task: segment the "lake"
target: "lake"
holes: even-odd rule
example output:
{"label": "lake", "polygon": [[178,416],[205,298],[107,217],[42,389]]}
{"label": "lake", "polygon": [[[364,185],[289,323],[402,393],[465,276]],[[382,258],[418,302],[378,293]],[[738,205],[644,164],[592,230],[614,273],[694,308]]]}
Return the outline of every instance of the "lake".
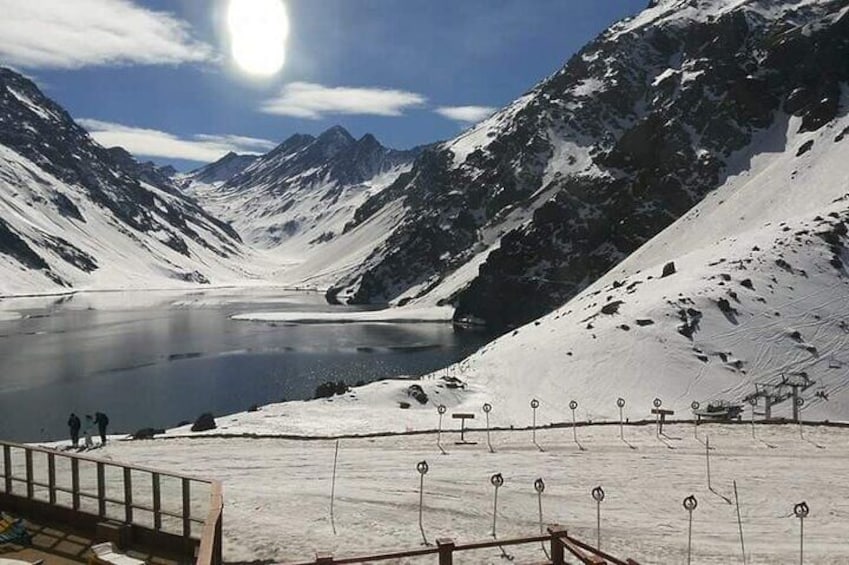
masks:
{"label": "lake", "polygon": [[98,411],[108,413],[111,433],[131,432],[144,427],[172,427],[183,421],[192,421],[203,411],[219,415],[247,410],[251,405],[312,398],[317,385],[326,381],[367,382],[400,375],[421,376],[461,359],[485,343],[485,335],[454,331],[449,323],[380,324],[279,324],[230,320],[233,314],[261,311],[333,311],[352,307],[328,306],[320,293],[259,290],[222,290],[184,294],[156,292],[83,293],[59,298],[7,299],[0,301],[0,438],[16,441],[56,440],[67,437],[67,417],[72,410],[80,416]]}

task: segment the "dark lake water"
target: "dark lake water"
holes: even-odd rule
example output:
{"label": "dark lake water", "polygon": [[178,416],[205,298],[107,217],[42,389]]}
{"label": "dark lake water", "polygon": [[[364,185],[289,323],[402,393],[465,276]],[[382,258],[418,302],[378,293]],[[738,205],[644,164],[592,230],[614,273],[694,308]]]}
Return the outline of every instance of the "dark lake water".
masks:
{"label": "dark lake water", "polygon": [[17,299],[0,301],[0,319],[9,317],[9,312],[21,313],[22,319],[0,321],[0,438],[17,441],[36,441],[66,438],[68,414],[72,411],[80,415],[102,411],[110,416],[110,432],[131,432],[143,427],[170,427],[208,411],[218,415],[245,410],[253,404],[311,398],[317,385],[327,380],[370,381],[401,375],[419,376],[461,359],[483,345],[485,336],[454,332],[450,324],[345,324],[297,325],[234,321],[229,317],[238,313],[262,311],[333,311],[320,294],[259,291],[222,291],[189,294],[159,293],[115,293],[81,294],[61,299]]}

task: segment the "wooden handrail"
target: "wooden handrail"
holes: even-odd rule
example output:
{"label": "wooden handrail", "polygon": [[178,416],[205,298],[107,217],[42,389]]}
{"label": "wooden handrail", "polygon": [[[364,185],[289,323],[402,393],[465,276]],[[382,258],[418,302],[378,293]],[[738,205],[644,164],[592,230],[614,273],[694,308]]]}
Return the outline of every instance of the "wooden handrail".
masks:
{"label": "wooden handrail", "polygon": [[499,539],[461,544],[455,544],[452,539],[443,538],[437,539],[437,546],[418,549],[336,559],[330,553],[316,553],[316,560],[294,563],[290,565],[343,565],[400,559],[430,555],[438,555],[440,565],[453,565],[453,554],[457,552],[518,545],[543,543],[548,542],[550,549],[550,560],[546,562],[550,565],[565,565],[564,548],[586,565],[639,565],[633,560],[622,561],[568,535],[566,530],[559,526],[553,525],[548,528],[548,535],[532,536],[519,538]]}
{"label": "wooden handrail", "polygon": [[220,482],[213,480],[211,484],[210,501],[210,509],[205,522],[195,565],[219,565],[222,561],[222,538],[223,516],[223,490]]}
{"label": "wooden handrail", "polygon": [[6,446],[31,452],[57,455],[69,459],[74,459],[96,464],[101,463],[107,466],[124,469],[125,468],[141,472],[154,473],[171,478],[186,479],[196,482],[207,484],[211,484],[213,480],[206,478],[172,472],[168,472],[143,466],[136,465],[124,464],[110,460],[83,455],[76,453],[69,453],[55,449],[34,446],[4,441],[0,440],[0,447]]}
{"label": "wooden handrail", "polygon": [[[13,492],[13,485],[20,482],[26,485],[25,498],[58,507],[66,508],[82,514],[92,514],[81,509],[80,498],[98,502],[95,516],[105,519],[107,504],[123,506],[125,523],[136,525],[133,510],[152,512],[154,517],[154,532],[162,532],[162,516],[182,520],[181,536],[190,540],[193,523],[202,523],[203,527],[197,551],[196,565],[220,565],[222,561],[222,541],[223,495],[220,481],[122,463],[90,456],[4,441],[0,441],[0,447],[3,453],[3,472],[0,492],[12,497],[21,498],[20,494]],[[161,504],[160,477],[180,480],[181,494],[181,512],[176,512],[163,509]],[[193,517],[191,513],[191,483],[210,485],[210,507],[205,520]],[[150,488],[153,507],[137,502],[133,496],[133,471],[151,474]],[[120,469],[124,498],[120,500],[107,496],[106,468]],[[96,473],[96,494],[80,489],[80,461],[94,466]],[[56,485],[56,457],[64,458],[70,462],[71,487]],[[48,478],[47,483],[35,479],[33,453],[46,455]],[[25,477],[15,476],[12,460],[12,450],[24,452]],[[71,507],[57,503],[56,496],[58,492],[71,494]],[[41,499],[44,495],[40,489],[47,489],[47,499]],[[40,494],[36,497],[36,487]]]}

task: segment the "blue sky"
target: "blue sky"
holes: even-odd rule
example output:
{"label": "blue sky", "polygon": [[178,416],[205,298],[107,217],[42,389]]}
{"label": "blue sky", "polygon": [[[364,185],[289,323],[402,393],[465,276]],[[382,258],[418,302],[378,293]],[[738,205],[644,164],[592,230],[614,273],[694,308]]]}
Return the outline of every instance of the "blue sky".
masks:
{"label": "blue sky", "polygon": [[0,63],[25,72],[105,144],[122,143],[139,157],[188,169],[229,149],[262,152],[294,133],[317,133],[339,123],[358,136],[371,132],[386,145],[403,148],[452,137],[488,110],[507,104],[564,64],[568,57],[613,22],[643,9],[648,0],[284,0],[291,30],[285,44],[286,64],[277,74],[259,79],[242,72],[232,60],[226,22],[227,0],[0,0]]}

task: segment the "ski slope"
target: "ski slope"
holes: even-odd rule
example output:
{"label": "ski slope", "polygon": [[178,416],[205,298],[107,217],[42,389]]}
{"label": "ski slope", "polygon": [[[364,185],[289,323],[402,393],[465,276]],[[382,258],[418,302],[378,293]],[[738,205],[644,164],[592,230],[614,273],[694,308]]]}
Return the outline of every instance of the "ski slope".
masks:
{"label": "ski slope", "polygon": [[[754,439],[749,425],[701,425],[696,439],[692,425],[666,426],[666,436],[658,439],[653,425],[625,426],[623,442],[617,425],[578,427],[579,450],[569,428],[538,430],[536,448],[529,430],[492,432],[493,454],[488,451],[483,431],[467,435],[477,446],[454,446],[457,434],[442,434],[446,455],[440,455],[434,434],[340,440],[334,510],[337,535],[332,534],[329,512],[335,442],[276,439],[190,439],[114,442],[96,453],[111,459],[222,479],[225,499],[224,552],[225,560],[286,562],[313,559],[315,551],[331,551],[338,557],[420,548],[422,541],[417,522],[419,477],[415,463],[425,459],[431,468],[425,479],[423,523],[428,541],[450,536],[459,543],[491,539],[493,496],[489,475],[500,471],[505,479],[498,498],[497,536],[504,538],[534,535],[539,532],[538,500],[532,486],[536,477],[544,478],[543,522],[564,524],[572,535],[594,544],[596,507],[589,492],[600,484],[607,494],[602,506],[602,548],[621,557],[630,557],[645,565],[686,563],[687,515],[681,500],[692,493],[699,501],[693,517],[693,564],[742,563],[735,508],[722,498],[733,498],[732,480],[737,480],[748,564],[791,563],[798,559],[799,523],[792,515],[793,504],[805,500],[812,510],[805,524],[805,563],[847,564],[845,531],[849,520],[849,483],[845,463],[849,450],[846,429],[807,426],[801,438],[797,426],[758,426]],[[508,549],[519,563],[541,562],[546,558],[538,544]],[[457,554],[459,563],[500,563],[498,549]],[[709,434],[713,493],[706,484],[704,438]],[[640,410],[628,408],[629,417],[643,416]],[[433,557],[401,562],[433,563]]]}

